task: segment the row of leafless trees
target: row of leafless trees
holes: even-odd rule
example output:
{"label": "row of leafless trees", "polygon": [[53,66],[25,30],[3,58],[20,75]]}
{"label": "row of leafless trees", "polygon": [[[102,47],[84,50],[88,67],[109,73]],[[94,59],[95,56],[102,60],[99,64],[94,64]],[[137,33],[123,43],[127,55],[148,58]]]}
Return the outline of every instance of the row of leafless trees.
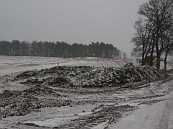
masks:
{"label": "row of leafless trees", "polygon": [[134,52],[135,52],[141,55],[142,59],[141,64],[144,65],[156,66],[158,70],[159,68],[160,70],[160,64],[162,60],[164,63],[164,68],[166,71],[168,53],[169,53],[172,48],[173,44],[173,38],[172,40],[173,34],[173,0],[149,0],[149,1],[145,3],[140,7],[139,12],[140,17],[137,22],[136,20],[135,26],[136,32],[135,38],[134,36],[133,41],[134,42],[136,47],[135,46]]}

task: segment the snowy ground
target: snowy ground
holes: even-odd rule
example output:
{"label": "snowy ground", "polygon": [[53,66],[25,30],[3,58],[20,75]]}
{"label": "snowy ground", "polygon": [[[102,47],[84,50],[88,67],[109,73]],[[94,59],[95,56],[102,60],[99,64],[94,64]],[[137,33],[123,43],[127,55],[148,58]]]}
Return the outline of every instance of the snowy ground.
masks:
{"label": "snowy ground", "polygon": [[[167,124],[169,119],[169,123],[173,122],[172,121],[172,98],[173,94],[168,95],[172,90],[173,79],[163,84],[159,82],[152,83],[149,88],[145,87],[141,89],[135,90],[127,90],[110,92],[108,91],[104,93],[99,93],[95,92],[95,93],[86,92],[85,94],[81,95],[79,90],[76,91],[76,93],[68,93],[68,97],[74,102],[71,106],[58,107],[48,108],[44,108],[37,112],[32,112],[27,115],[23,116],[16,116],[4,118],[0,121],[0,128],[4,128],[11,129],[16,128],[23,129],[21,128],[30,129],[30,128],[34,129],[38,128],[38,129],[58,127],[64,129],[73,129],[77,128],[81,129],[85,128],[98,129],[105,129],[106,127],[109,129],[144,129],[164,129],[163,127],[162,122],[166,121],[167,123],[163,123],[163,124]],[[167,115],[169,110],[169,116]],[[116,113],[113,115],[111,114]],[[62,94],[62,88],[61,91]]]}
{"label": "snowy ground", "polygon": [[63,59],[65,58],[46,57],[28,57],[22,56],[24,57],[19,56],[13,57],[15,56],[0,56],[0,75],[10,74],[10,73],[23,71],[37,69],[49,68],[57,65],[60,66],[96,66],[100,67],[101,66],[110,67],[114,66],[115,67],[120,67],[124,65],[125,63],[124,61],[120,60],[108,59],[96,58],[92,57],[82,58],[69,58]]}
{"label": "snowy ground", "polygon": [[55,66],[57,64],[58,60],[63,61],[63,59],[52,58],[38,57],[23,57],[17,56],[19,57],[9,56],[10,57],[6,56],[0,56],[0,75],[10,74],[10,73],[23,71],[35,69],[39,69],[49,67]]}
{"label": "snowy ground", "polygon": [[[61,95],[59,100],[69,100],[71,101],[70,105],[66,105],[59,107],[44,107],[37,111],[33,111],[25,115],[21,116],[11,116],[4,118],[0,118],[0,129],[68,129],[173,129],[173,80],[171,76],[169,80],[159,81],[153,82],[146,85],[142,85],[141,88],[135,89],[123,89],[117,90],[117,88],[97,89],[87,89],[81,88],[75,89],[71,89],[56,87],[51,87],[57,94]],[[37,69],[50,67],[56,65],[59,61],[58,65],[74,65],[78,64],[83,65],[83,64],[88,65],[90,64],[100,66],[115,66],[120,67],[123,63],[121,63],[117,66],[117,62],[115,65],[115,61],[109,60],[106,61],[101,59],[86,58],[82,60],[76,59],[66,59],[50,58],[28,57],[0,57],[0,71],[1,75],[6,74],[13,72],[17,72],[25,70]],[[5,90],[16,91],[21,91],[29,88],[30,86],[22,84],[17,81],[11,81],[11,76],[0,77],[0,90],[2,94]],[[54,96],[50,95],[51,96],[38,96],[44,98],[54,99]]]}

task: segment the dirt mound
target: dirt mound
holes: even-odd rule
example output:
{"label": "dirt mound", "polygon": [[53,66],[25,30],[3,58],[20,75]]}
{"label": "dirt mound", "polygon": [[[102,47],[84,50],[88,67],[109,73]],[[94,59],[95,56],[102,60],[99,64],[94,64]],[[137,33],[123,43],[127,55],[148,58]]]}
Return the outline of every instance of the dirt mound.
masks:
{"label": "dirt mound", "polygon": [[54,89],[48,88],[50,87],[36,85],[36,86],[33,87],[25,90],[21,93],[25,96],[29,96],[27,95],[31,96],[35,95],[39,96],[43,96],[50,95],[48,96],[52,95],[58,97],[62,95],[60,95],[53,90]]}
{"label": "dirt mound", "polygon": [[147,66],[140,67],[136,67],[131,64],[128,64],[121,68],[117,68],[109,67],[110,68],[104,67],[92,67],[88,66],[70,67],[65,66],[55,67],[48,69],[44,69],[36,72],[36,71],[30,72],[32,71],[22,73],[22,74],[16,76],[16,79],[20,78],[24,78],[25,79],[23,83],[25,84],[36,85],[46,85],[50,86],[67,87],[71,87],[69,86],[76,87],[115,87],[134,82],[146,81],[151,82],[149,81],[154,81],[159,79],[163,77],[162,76],[161,72],[156,70],[155,68]]}
{"label": "dirt mound", "polygon": [[15,97],[19,95],[21,93],[18,91],[12,91],[6,90],[2,93],[4,94],[0,94],[0,98],[4,98]]}
{"label": "dirt mound", "polygon": [[73,85],[70,81],[70,79],[63,77],[50,77],[52,78],[48,78],[50,79],[46,81],[48,85],[53,86],[59,86],[63,87],[72,86]]}
{"label": "dirt mound", "polygon": [[132,65],[127,65],[122,68],[116,69],[118,68],[96,68],[92,70],[82,74],[79,76],[75,76],[75,79],[72,80],[73,84],[77,86],[88,87],[114,87],[119,86],[130,83],[134,82],[149,81],[154,81],[159,79],[162,78],[162,74],[155,69],[155,68],[147,66],[141,67],[136,67]]}
{"label": "dirt mound", "polygon": [[1,98],[0,110],[0,114],[1,118],[4,118],[8,116],[22,116],[27,114],[35,109],[38,109],[39,108],[38,103],[38,99],[32,96],[26,96],[26,97],[19,95],[21,96],[18,96],[14,98],[10,97],[12,98],[6,98],[2,100]]}
{"label": "dirt mound", "polygon": [[26,71],[20,74],[15,77],[16,80],[21,79],[23,79],[31,77],[36,75],[37,73],[37,71]]}
{"label": "dirt mound", "polygon": [[4,118],[10,116],[22,116],[27,114],[31,112],[32,111],[36,111],[40,109],[40,108],[49,107],[57,107],[69,105],[72,102],[69,100],[65,100],[61,99],[61,96],[52,89],[47,87],[39,86],[34,86],[33,88],[27,89],[23,91],[4,91],[3,94],[0,94],[0,118]]}

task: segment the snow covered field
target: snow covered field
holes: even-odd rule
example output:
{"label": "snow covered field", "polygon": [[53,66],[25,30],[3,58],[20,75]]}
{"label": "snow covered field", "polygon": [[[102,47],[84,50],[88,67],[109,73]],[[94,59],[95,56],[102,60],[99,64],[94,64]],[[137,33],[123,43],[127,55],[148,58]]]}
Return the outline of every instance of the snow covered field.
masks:
{"label": "snow covered field", "polygon": [[39,69],[49,67],[55,66],[58,61],[58,59],[57,58],[53,58],[37,57],[27,57],[15,56],[17,57],[13,56],[0,56],[0,75],[8,74],[10,73],[23,71],[35,69]]}
{"label": "snow covered field", "polygon": [[124,65],[125,63],[125,62],[121,60],[107,59],[95,58],[91,57],[85,58],[64,58],[46,57],[30,57],[22,56],[24,57],[18,56],[0,56],[0,75],[10,74],[10,73],[23,71],[37,69],[49,68],[57,65],[60,66],[94,66],[103,67],[101,66],[109,67],[113,66],[116,67],[120,67]]}

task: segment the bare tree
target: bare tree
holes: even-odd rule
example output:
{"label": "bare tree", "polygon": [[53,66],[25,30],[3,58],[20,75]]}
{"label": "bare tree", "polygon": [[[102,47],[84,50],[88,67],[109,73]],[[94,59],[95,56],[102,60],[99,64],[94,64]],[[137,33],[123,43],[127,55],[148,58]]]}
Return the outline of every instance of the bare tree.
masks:
{"label": "bare tree", "polygon": [[148,59],[147,58],[149,53],[151,49],[151,44],[149,40],[150,40],[151,35],[151,31],[150,27],[146,24],[145,26],[143,23],[143,19],[140,18],[137,22],[136,20],[135,26],[136,32],[135,36],[132,40],[132,42],[136,42],[135,43],[136,48],[134,49],[136,53],[140,54],[142,58],[141,64],[144,65],[145,65],[150,62],[146,60]]}
{"label": "bare tree", "polygon": [[164,36],[163,40],[164,39],[163,43],[164,42],[163,44],[164,52],[164,71],[166,76],[167,66],[167,61],[168,55],[171,50],[173,50],[173,29],[172,27],[169,31],[165,32],[165,35],[162,36]]}
{"label": "bare tree", "polygon": [[167,53],[169,53],[165,51],[169,51],[170,47],[170,41],[168,44],[168,42],[170,38],[170,34],[168,34],[168,32],[170,33],[170,30],[172,26],[172,17],[173,15],[172,10],[173,4],[173,0],[149,0],[149,2],[144,3],[140,8],[138,13],[143,17],[143,21],[141,23],[141,20],[136,22],[137,28],[136,26],[136,30],[137,32],[135,37],[139,40],[135,40],[135,42],[140,42],[140,44],[142,47],[142,63],[143,65],[148,64],[152,66],[154,65],[154,64],[153,60],[156,59],[156,65],[157,69],[161,69],[160,68],[161,57],[164,52]]}

